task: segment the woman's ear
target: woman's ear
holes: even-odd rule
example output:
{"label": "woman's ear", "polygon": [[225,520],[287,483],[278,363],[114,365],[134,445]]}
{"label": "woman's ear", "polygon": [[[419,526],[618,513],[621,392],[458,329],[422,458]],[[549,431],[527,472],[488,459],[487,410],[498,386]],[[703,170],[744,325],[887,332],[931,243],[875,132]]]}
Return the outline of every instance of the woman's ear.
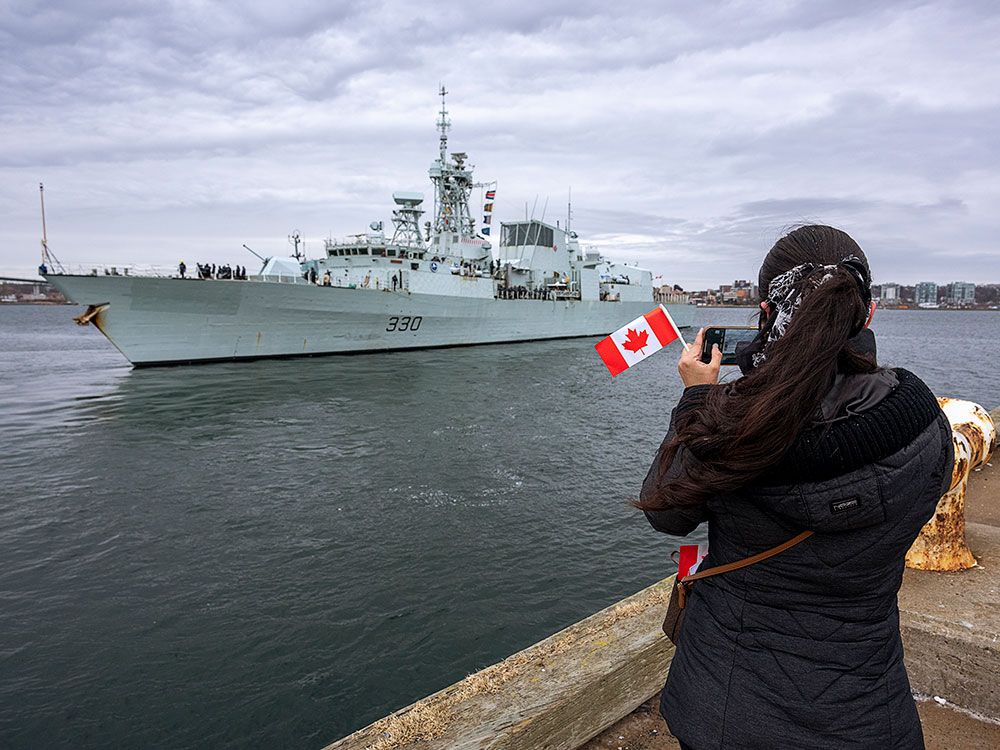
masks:
{"label": "woman's ear", "polygon": [[758,320],[758,330],[762,330],[767,320],[771,317],[772,307],[767,301],[762,301],[759,306],[762,312]]}
{"label": "woman's ear", "polygon": [[868,317],[864,327],[866,329],[870,326],[876,309],[876,303],[873,299],[870,304]]}

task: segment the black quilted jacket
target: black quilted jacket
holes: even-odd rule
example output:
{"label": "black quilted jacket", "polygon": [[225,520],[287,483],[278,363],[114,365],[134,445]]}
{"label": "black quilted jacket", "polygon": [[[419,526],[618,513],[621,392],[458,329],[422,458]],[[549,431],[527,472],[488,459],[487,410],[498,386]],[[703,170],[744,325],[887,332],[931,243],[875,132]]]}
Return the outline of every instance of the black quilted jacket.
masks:
{"label": "black quilted jacket", "polygon": [[[780,465],[758,486],[715,498],[700,508],[646,513],[653,527],[682,537],[707,520],[710,552],[700,569],[735,561],[777,545],[807,528],[817,532],[801,544],[757,565],[697,582],[690,596],[681,638],[662,695],[661,710],[673,734],[695,750],[747,748],[923,748],[922,734],[903,661],[896,596],[901,583],[905,553],[950,482],[953,458],[950,426],[924,382],[904,369],[859,378],[889,377],[892,385],[857,408],[842,403],[837,418],[806,430]],[[675,411],[697,407],[709,386],[687,388]],[[645,499],[662,480],[656,458],[642,487]],[[679,454],[666,476],[691,456]]]}

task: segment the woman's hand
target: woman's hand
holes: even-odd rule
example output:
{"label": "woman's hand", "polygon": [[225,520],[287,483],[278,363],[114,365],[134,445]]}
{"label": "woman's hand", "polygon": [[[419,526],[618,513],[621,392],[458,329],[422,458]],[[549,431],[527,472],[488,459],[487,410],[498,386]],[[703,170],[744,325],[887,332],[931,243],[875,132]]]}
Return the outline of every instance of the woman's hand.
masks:
{"label": "woman's hand", "polygon": [[717,383],[722,360],[722,353],[718,345],[713,344],[711,363],[702,363],[701,358],[705,328],[702,328],[698,333],[693,344],[688,345],[682,353],[678,363],[678,371],[685,387],[704,384],[712,385]]}

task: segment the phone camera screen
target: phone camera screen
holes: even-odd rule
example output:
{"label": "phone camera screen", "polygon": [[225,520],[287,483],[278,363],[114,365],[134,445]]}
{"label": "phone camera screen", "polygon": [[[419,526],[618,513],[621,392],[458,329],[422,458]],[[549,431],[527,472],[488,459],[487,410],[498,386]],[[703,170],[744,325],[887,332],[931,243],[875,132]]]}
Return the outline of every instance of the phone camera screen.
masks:
{"label": "phone camera screen", "polygon": [[709,329],[704,346],[702,361],[707,362],[711,360],[711,350],[713,345],[718,345],[722,353],[722,365],[735,365],[737,349],[741,344],[753,341],[758,332],[756,328],[735,327],[729,328],[721,327]]}
{"label": "phone camera screen", "polygon": [[735,355],[737,344],[742,340],[744,340],[743,337],[735,335],[735,331],[727,331],[723,338],[722,351],[724,359]]}

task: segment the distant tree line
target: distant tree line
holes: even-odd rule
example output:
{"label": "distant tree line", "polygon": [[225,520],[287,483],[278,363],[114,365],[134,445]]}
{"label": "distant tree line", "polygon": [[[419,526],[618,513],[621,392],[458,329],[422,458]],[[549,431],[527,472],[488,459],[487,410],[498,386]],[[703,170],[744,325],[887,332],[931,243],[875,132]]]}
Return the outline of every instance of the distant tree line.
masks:
{"label": "distant tree line", "polygon": [[1000,304],[1000,284],[990,284],[988,285],[978,285],[975,293],[976,305],[986,305],[988,306]]}

